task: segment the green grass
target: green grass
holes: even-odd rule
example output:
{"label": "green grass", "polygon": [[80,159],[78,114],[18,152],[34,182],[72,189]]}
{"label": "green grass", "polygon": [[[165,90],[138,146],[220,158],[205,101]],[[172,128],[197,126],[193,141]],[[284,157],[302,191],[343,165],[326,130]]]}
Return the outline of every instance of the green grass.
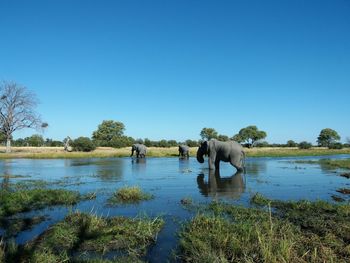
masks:
{"label": "green grass", "polygon": [[138,203],[141,201],[145,200],[149,200],[153,198],[153,195],[146,193],[143,192],[140,187],[136,186],[132,186],[130,187],[126,186],[119,189],[114,193],[113,197],[109,199],[109,203],[112,204],[125,204]]}
{"label": "green grass", "polygon": [[13,215],[17,213],[43,208],[47,206],[58,205],[71,205],[77,203],[80,199],[80,195],[78,192],[61,189],[32,189],[28,190],[19,190],[14,192],[6,190],[0,190],[0,218]]}
{"label": "green grass", "polygon": [[251,200],[252,204],[258,206],[248,208],[222,203],[213,202],[207,207],[199,212],[194,218],[184,225],[180,233],[180,242],[177,256],[180,261],[187,262],[287,262],[350,262],[350,204],[338,205],[320,201],[316,202],[301,201],[297,202],[287,202],[272,200],[260,195],[256,195]]}
{"label": "green grass", "polygon": [[[135,218],[133,219],[121,217],[105,218],[94,215],[77,212],[69,215],[62,221],[56,224],[51,227],[37,238],[25,245],[25,247],[19,247],[17,253],[7,256],[16,262],[110,262],[112,261],[102,259],[104,254],[111,251],[115,252],[117,258],[112,262],[141,262],[140,258],[145,255],[150,245],[156,242],[158,232],[162,229],[164,222],[161,218]],[[86,259],[90,252],[97,258],[92,258]]]}

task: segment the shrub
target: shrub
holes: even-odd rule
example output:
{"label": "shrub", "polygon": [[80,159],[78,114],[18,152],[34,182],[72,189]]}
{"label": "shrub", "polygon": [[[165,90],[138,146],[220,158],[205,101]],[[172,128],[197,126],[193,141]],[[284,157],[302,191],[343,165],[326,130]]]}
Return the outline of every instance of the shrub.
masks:
{"label": "shrub", "polygon": [[92,140],[90,138],[86,137],[80,137],[76,139],[72,142],[73,151],[79,151],[88,152],[92,151],[96,149],[96,147]]}
{"label": "shrub", "polygon": [[312,146],[312,144],[308,142],[304,141],[302,142],[300,142],[298,146],[299,149],[310,149]]}
{"label": "shrub", "polygon": [[343,145],[341,143],[337,142],[335,143],[331,143],[328,148],[331,149],[342,149],[343,147]]}
{"label": "shrub", "polygon": [[297,147],[297,143],[292,140],[288,140],[286,144],[287,147]]}

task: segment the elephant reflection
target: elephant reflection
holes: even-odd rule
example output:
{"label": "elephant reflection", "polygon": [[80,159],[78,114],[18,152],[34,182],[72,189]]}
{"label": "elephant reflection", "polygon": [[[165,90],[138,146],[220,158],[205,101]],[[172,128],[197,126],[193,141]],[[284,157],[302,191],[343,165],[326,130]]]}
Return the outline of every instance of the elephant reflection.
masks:
{"label": "elephant reflection", "polygon": [[242,175],[242,172],[237,172],[229,177],[221,177],[219,170],[210,170],[207,183],[204,179],[204,174],[198,175],[197,180],[198,187],[201,194],[205,196],[216,197],[225,197],[235,199],[239,199],[241,195],[245,189],[245,181]]}

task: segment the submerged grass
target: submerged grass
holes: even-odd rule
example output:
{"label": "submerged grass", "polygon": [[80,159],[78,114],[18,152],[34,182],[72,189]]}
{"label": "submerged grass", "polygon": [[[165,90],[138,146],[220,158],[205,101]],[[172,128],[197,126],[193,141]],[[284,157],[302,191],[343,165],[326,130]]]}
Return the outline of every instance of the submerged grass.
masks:
{"label": "submerged grass", "polygon": [[[65,152],[62,147],[13,147],[13,152],[9,153],[4,153],[5,147],[0,154],[0,159],[24,158],[37,159],[62,159],[85,158],[95,158],[118,157],[128,157],[131,153],[131,147],[119,148],[118,149],[109,147],[99,147],[95,150],[91,152]],[[323,155],[346,154],[350,154],[350,148],[338,149],[340,150],[317,147],[305,150],[291,147],[288,148],[273,147],[269,148],[259,148],[245,149],[246,153],[248,157],[277,157],[300,156],[314,156]],[[171,147],[167,148],[157,147],[148,147],[147,157],[178,157],[178,147]],[[196,154],[198,147],[190,147],[190,156],[196,156]]]}
{"label": "submerged grass", "polygon": [[350,262],[350,204],[338,205],[320,201],[316,202],[301,201],[297,202],[287,202],[272,200],[260,195],[256,195],[251,200],[252,204],[257,204],[256,208],[248,208],[222,203],[213,202],[205,210],[200,212],[190,222],[186,223],[180,233],[179,260],[186,262],[320,262]]}
{"label": "submerged grass", "polygon": [[136,186],[132,186],[130,187],[126,186],[119,189],[114,193],[113,197],[110,198],[109,201],[110,204],[123,204],[138,203],[141,201],[145,200],[149,200],[153,198],[153,195],[146,193],[143,192],[140,187]]}
{"label": "submerged grass", "polygon": [[[9,255],[8,259],[14,262],[111,262],[102,258],[103,255],[108,252],[115,252],[116,258],[113,262],[138,262],[142,256],[146,254],[148,247],[156,241],[158,232],[163,228],[164,221],[159,218],[135,218],[133,219],[121,217],[105,218],[93,215],[77,212],[69,215],[62,221],[51,227],[37,238],[27,244],[23,248],[19,248],[16,254]],[[91,258],[87,261],[83,258],[90,252],[98,253],[99,258]]]}
{"label": "submerged grass", "polygon": [[62,189],[31,189],[29,190],[20,190],[12,192],[13,191],[3,190],[0,191],[0,218],[12,215],[18,213],[42,208],[47,206],[56,205],[71,205],[77,203],[81,197],[79,193],[74,191],[70,191]]}
{"label": "submerged grass", "polygon": [[33,226],[42,222],[47,219],[45,216],[36,216],[29,218],[30,217],[8,218],[0,218],[0,228],[5,229],[7,229],[6,230],[3,236],[7,239],[10,237],[14,237],[18,235],[18,233],[19,233],[26,230],[32,229]]}

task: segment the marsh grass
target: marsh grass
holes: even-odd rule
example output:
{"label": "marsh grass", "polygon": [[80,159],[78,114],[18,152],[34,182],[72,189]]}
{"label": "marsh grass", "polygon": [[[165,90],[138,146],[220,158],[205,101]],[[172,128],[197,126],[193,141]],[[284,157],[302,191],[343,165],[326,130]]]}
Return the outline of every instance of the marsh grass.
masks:
{"label": "marsh grass", "polygon": [[149,200],[153,198],[153,195],[143,192],[140,187],[136,186],[126,186],[117,190],[114,194],[109,200],[110,205],[111,204],[126,204],[139,203],[140,201]]}
{"label": "marsh grass", "polygon": [[[96,158],[119,157],[128,157],[131,153],[131,147],[118,148],[104,147],[99,147],[95,150],[91,152],[65,152],[62,147],[12,147],[13,152],[9,153],[5,153],[5,147],[0,148],[0,159],[24,158],[37,159],[63,159],[86,158]],[[323,155],[346,154],[350,154],[350,148],[344,148],[339,150],[317,147],[305,150],[291,147],[287,148],[271,147],[272,148],[265,147],[267,148],[254,148],[250,149],[246,148],[245,151],[248,157],[277,157],[300,156],[316,156]],[[147,157],[178,157],[178,147],[171,147],[167,148],[157,147],[148,147]],[[195,157],[198,147],[190,147],[190,156]]]}
{"label": "marsh grass", "polygon": [[258,194],[250,201],[258,207],[247,208],[224,203],[213,202],[205,210],[201,210],[191,221],[184,225],[180,233],[179,253],[178,260],[186,262],[292,262],[350,262],[350,204],[338,205],[320,201],[316,202],[301,201],[297,202],[286,202],[271,200]]}
{"label": "marsh grass", "polygon": [[[37,238],[28,243],[23,247],[18,249],[17,253],[11,258],[17,260],[17,262],[110,262],[107,260],[103,259],[103,255],[108,252],[112,251],[116,252],[116,259],[112,262],[140,262],[140,258],[145,255],[149,246],[156,242],[158,233],[162,228],[164,224],[163,220],[159,218],[135,218],[133,219],[122,217],[103,218],[95,215],[76,212],[69,215],[62,221],[56,224],[51,227]],[[97,258],[91,258],[87,261],[83,257],[90,252],[95,252],[101,255]]]}
{"label": "marsh grass", "polygon": [[71,205],[77,203],[80,199],[80,195],[78,192],[61,189],[32,189],[28,190],[19,190],[14,192],[6,190],[0,190],[0,217],[5,217],[13,215],[17,213],[24,212],[36,209],[40,209],[47,206],[58,205]]}

